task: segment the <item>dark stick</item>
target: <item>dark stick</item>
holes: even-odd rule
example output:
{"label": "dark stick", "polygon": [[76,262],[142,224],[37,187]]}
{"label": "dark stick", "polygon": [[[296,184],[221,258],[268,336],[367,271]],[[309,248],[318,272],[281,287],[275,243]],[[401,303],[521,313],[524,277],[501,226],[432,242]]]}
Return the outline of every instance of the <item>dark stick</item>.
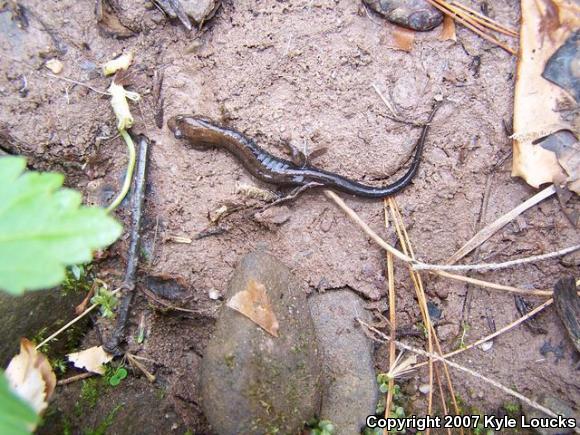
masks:
{"label": "dark stick", "polygon": [[132,211],[130,242],[125,278],[122,286],[125,290],[117,314],[117,322],[112,335],[104,346],[104,350],[117,356],[124,354],[120,347],[120,343],[124,340],[125,332],[135,287],[135,277],[139,260],[140,234],[140,230],[145,191],[146,174],[149,140],[146,136],[143,135],[138,138],[139,144],[139,149],[137,159],[136,171],[132,193],[132,203],[131,207]]}

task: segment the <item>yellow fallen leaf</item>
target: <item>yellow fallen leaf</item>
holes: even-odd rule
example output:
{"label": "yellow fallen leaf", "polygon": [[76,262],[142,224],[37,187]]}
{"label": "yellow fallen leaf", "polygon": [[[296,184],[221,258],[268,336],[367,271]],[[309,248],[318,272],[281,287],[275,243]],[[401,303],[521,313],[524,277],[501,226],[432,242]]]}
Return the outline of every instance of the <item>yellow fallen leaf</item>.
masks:
{"label": "yellow fallen leaf", "polygon": [[252,279],[251,279],[247,285],[246,289],[237,293],[227,302],[227,306],[239,312],[254,322],[274,337],[278,337],[279,323],[273,311],[264,285]]}
{"label": "yellow fallen leaf", "polygon": [[125,130],[133,126],[134,120],[129,107],[127,99],[131,99],[133,101],[137,101],[140,99],[140,95],[136,92],[128,91],[121,85],[117,84],[113,80],[108,90],[111,96],[111,104],[118,121],[117,126],[118,130]]}
{"label": "yellow fallen leaf", "polygon": [[20,345],[20,353],[12,358],[5,372],[5,375],[12,390],[18,394],[25,401],[39,414],[46,409],[49,399],[53,393],[56,385],[56,377],[48,360],[45,355],[35,350],[35,345],[30,341],[22,337]]}
{"label": "yellow fallen leaf", "polygon": [[96,346],[85,350],[67,355],[68,359],[78,368],[83,368],[88,371],[103,375],[105,374],[105,369],[104,365],[113,359],[113,355],[106,353],[102,346]]}
{"label": "yellow fallen leaf", "polygon": [[133,53],[129,52],[109,61],[103,65],[103,72],[105,76],[111,75],[115,73],[120,70],[127,70],[132,62],[133,58]]}
{"label": "yellow fallen leaf", "polygon": [[539,0],[533,1],[521,0],[522,14],[520,36],[520,50],[518,61],[514,103],[514,152],[512,175],[524,178],[528,184],[538,188],[542,183],[566,181],[571,189],[578,184],[574,176],[580,169],[577,165],[571,169],[569,159],[564,163],[555,152],[535,142],[561,130],[575,131],[571,122],[562,118],[560,109],[564,105],[575,105],[573,98],[566,91],[542,77],[546,62],[571,34],[580,28],[580,7],[571,0]]}

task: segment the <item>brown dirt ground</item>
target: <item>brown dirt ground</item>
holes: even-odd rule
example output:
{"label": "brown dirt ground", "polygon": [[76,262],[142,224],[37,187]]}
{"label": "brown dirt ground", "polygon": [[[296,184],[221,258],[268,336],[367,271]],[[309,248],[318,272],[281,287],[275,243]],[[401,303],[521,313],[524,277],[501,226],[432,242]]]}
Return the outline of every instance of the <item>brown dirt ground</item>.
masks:
{"label": "brown dirt ground", "polygon": [[[257,184],[231,157],[219,151],[193,151],[154,124],[153,73],[164,71],[163,92],[165,116],[193,112],[221,120],[253,137],[269,151],[281,156],[283,140],[311,148],[326,147],[329,151],[315,162],[322,168],[378,185],[407,160],[419,131],[385,118],[386,108],[370,85],[376,84],[408,119],[425,120],[435,95],[448,98],[433,122],[419,174],[410,187],[397,197],[418,257],[429,262],[442,262],[475,233],[487,179],[491,184],[489,203],[482,222],[491,222],[532,195],[535,190],[510,175],[510,158],[498,165],[512,150],[505,126],[511,123],[515,60],[460,26],[457,42],[438,40],[439,29],[418,36],[412,53],[389,49],[391,27],[356,1],[294,0],[285,2],[227,1],[201,31],[189,31],[139,2],[120,1],[120,20],[136,31],[136,36],[121,41],[102,35],[97,29],[92,2],[22,1],[34,15],[27,30],[17,29],[7,13],[0,14],[0,81],[2,146],[27,157],[33,168],[65,171],[68,184],[91,194],[93,202],[106,204],[122,182],[126,161],[121,139],[101,140],[116,131],[108,98],[81,86],[47,77],[41,59],[54,53],[56,38],[68,51],[57,56],[65,65],[62,75],[105,91],[110,81],[102,77],[97,66],[128,49],[136,55],[130,87],[144,95],[141,104],[132,108],[137,120],[133,131],[147,134],[153,140],[143,234],[144,254],[140,273],[182,277],[187,293],[185,308],[199,310],[200,315],[158,313],[140,294],[132,312],[132,337],[143,312],[151,335],[141,347],[131,340],[133,351],[156,362],[154,369],[173,413],[162,413],[180,431],[207,432],[207,425],[198,410],[195,383],[196,370],[220,303],[207,296],[212,288],[223,293],[233,269],[243,254],[262,245],[295,270],[308,293],[348,287],[373,302],[386,297],[384,253],[319,192],[307,193],[290,206],[289,220],[280,225],[262,225],[241,212],[224,219],[226,233],[185,244],[170,242],[168,236],[193,236],[208,226],[208,213],[227,201],[244,202],[235,192],[236,182]],[[531,397],[546,391],[572,404],[580,403],[575,354],[552,307],[537,318],[546,333],[536,335],[522,326],[497,339],[491,351],[472,350],[455,360]],[[519,317],[512,296],[424,275],[428,297],[443,309],[443,323],[452,325],[443,346],[453,350],[462,319],[468,323],[467,343],[489,333],[490,318],[498,328]],[[568,222],[553,198],[525,213],[516,224],[507,225],[480,248],[479,259],[494,262],[551,251],[578,242],[578,233]],[[578,273],[578,256],[475,276],[501,283],[539,289],[550,288],[561,275]],[[511,399],[479,380],[454,372],[455,387],[465,402],[489,413]],[[398,324],[415,325],[421,318],[405,268],[397,263]],[[383,203],[345,197],[347,203],[388,240],[395,241],[392,229],[384,229]],[[519,1],[489,2],[490,15],[502,23],[518,23]],[[122,273],[126,239],[116,244],[102,274],[113,283]],[[562,345],[563,359],[540,355],[540,347],[547,341]],[[126,396],[150,390],[144,380],[126,385]],[[89,422],[110,410],[99,405],[79,421]],[[379,368],[386,368],[386,349],[379,346],[376,355]],[[73,385],[60,389],[73,402],[79,387]],[[128,224],[126,204],[116,214]],[[159,424],[157,433],[165,433],[169,425]],[[424,382],[425,373],[420,373],[415,382]],[[86,342],[97,342],[93,331]],[[27,95],[19,91],[26,80]],[[541,299],[528,298],[535,306]],[[76,428],[83,426],[72,416]]]}

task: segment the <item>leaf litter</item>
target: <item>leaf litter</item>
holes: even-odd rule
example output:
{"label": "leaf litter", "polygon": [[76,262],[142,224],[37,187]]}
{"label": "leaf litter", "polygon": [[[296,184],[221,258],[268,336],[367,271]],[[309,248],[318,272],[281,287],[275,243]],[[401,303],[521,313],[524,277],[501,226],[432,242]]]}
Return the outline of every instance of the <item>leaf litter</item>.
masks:
{"label": "leaf litter", "polygon": [[517,68],[517,77],[514,102],[514,153],[512,175],[522,177],[527,183],[536,188],[545,183],[567,184],[570,189],[580,195],[580,146],[574,134],[574,121],[564,117],[565,107],[577,107],[572,95],[562,88],[543,77],[547,62],[572,34],[580,29],[580,8],[575,2],[563,0],[539,0],[535,2],[522,2],[522,22],[520,36],[520,53]]}
{"label": "leaf litter", "polygon": [[113,358],[113,356],[105,351],[102,346],[95,346],[84,350],[68,354],[67,357],[77,368],[85,369],[88,371],[102,375],[104,375],[106,371],[104,364],[110,362]]}
{"label": "leaf litter", "polygon": [[5,375],[12,390],[32,407],[32,408],[38,415],[47,408],[48,402],[54,391],[56,384],[56,377],[46,356],[35,349],[35,344],[25,338],[22,338],[20,345],[20,353],[12,358],[5,372]]}
{"label": "leaf litter", "polygon": [[249,282],[245,290],[238,292],[228,301],[226,305],[244,315],[274,337],[278,337],[279,323],[273,310],[264,284],[252,279]]}

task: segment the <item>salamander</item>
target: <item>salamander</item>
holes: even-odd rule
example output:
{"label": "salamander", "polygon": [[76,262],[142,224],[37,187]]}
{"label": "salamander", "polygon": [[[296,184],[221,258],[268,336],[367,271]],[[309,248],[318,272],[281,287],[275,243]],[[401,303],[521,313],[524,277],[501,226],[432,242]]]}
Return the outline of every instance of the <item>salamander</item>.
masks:
{"label": "salamander", "polygon": [[430,125],[439,105],[436,105],[422,129],[410,167],[402,177],[391,184],[380,187],[369,186],[328,171],[307,164],[299,165],[288,160],[276,157],[259,146],[251,139],[239,132],[219,125],[203,117],[188,115],[178,115],[168,119],[168,126],[176,138],[187,140],[194,148],[204,150],[210,148],[222,148],[234,155],[251,175],[264,182],[283,187],[321,187],[346,193],[365,198],[379,199],[396,194],[409,185],[418,170],[422,153]]}

